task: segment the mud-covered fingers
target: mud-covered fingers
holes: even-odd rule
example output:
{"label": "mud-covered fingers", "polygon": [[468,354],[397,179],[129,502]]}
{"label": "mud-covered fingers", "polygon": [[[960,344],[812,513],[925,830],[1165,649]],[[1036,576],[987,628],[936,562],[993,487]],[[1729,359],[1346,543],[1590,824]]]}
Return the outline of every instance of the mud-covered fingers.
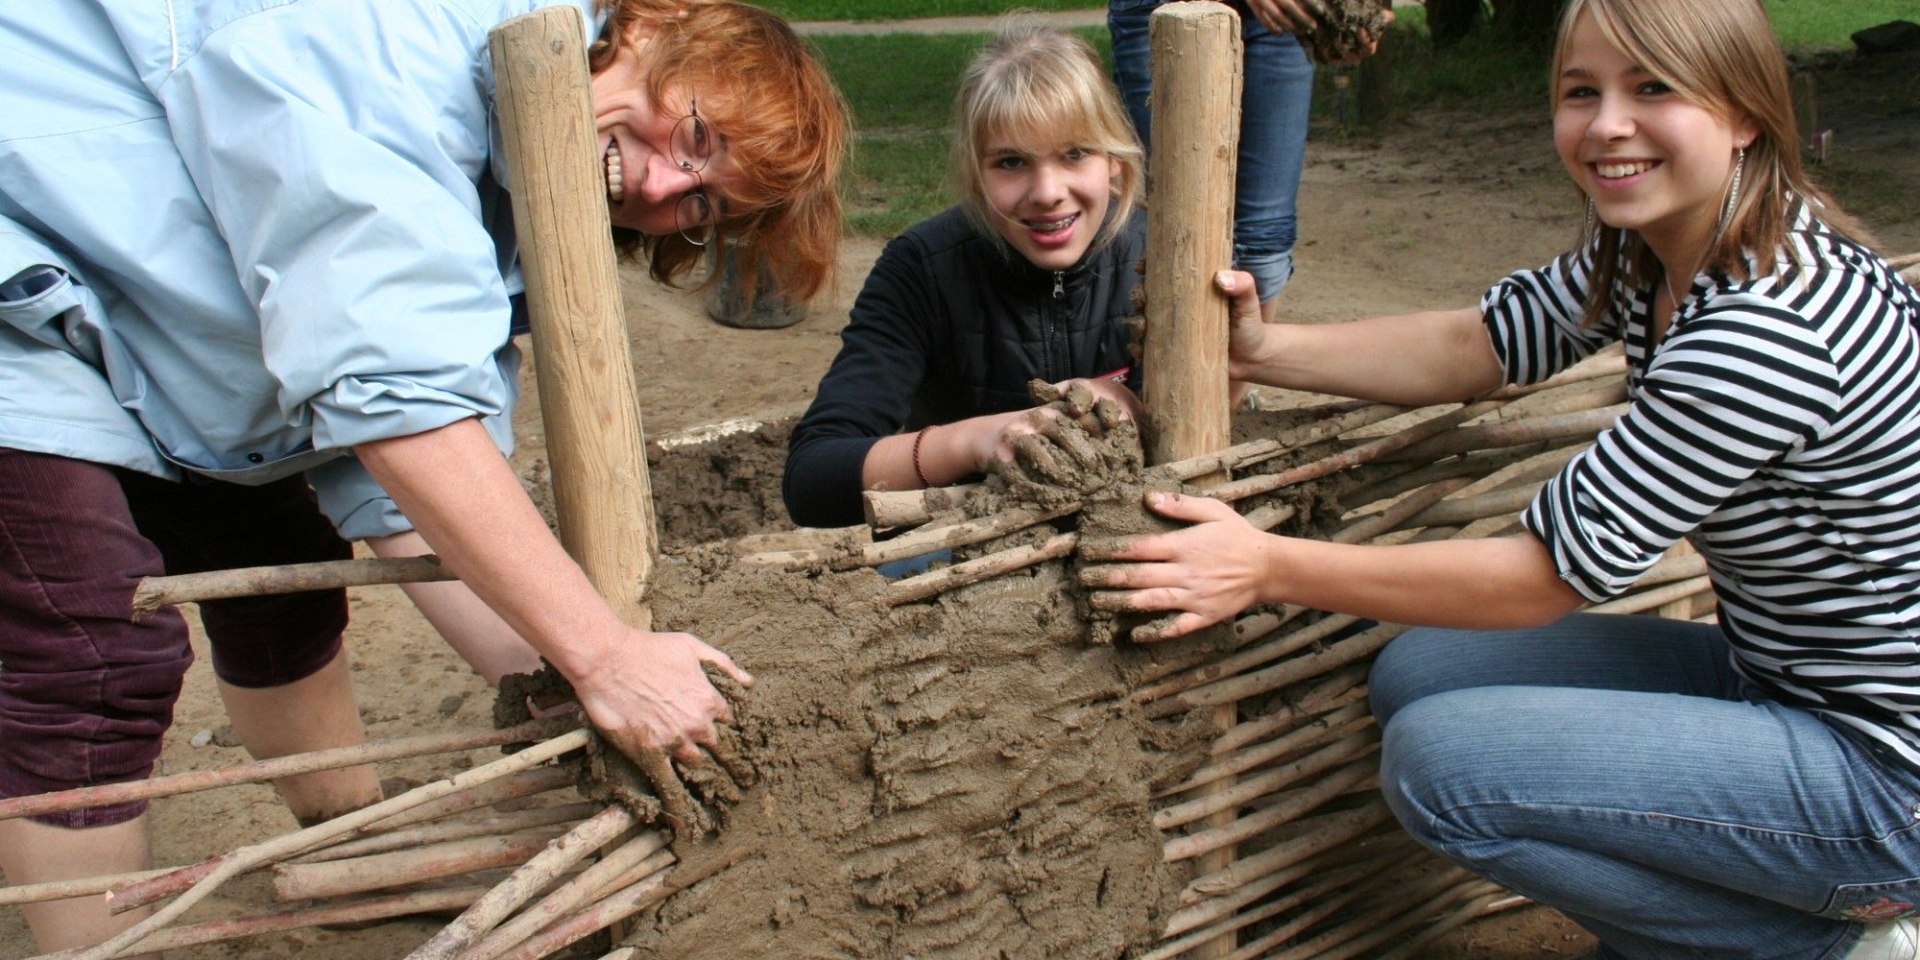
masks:
{"label": "mud-covered fingers", "polygon": [[1051,484],[1065,486],[1075,483],[1075,473],[1069,466],[1061,464],[1061,457],[1056,455],[1056,448],[1043,435],[1029,434],[1014,440],[1014,459],[1029,477]]}
{"label": "mud-covered fingers", "polygon": [[1082,417],[1090,412],[1096,399],[1095,391],[1083,380],[1073,380],[1067,382],[1063,398],[1070,414],[1076,418]]}
{"label": "mud-covered fingers", "polygon": [[716,741],[707,748],[711,756],[737,785],[743,788],[751,788],[757,781],[757,770],[748,758],[738,732],[730,727],[721,727],[716,730]]}
{"label": "mud-covered fingers", "polygon": [[1133,642],[1147,644],[1181,637],[1208,625],[1204,617],[1191,613],[1169,613],[1135,626],[1129,634]]}
{"label": "mud-covered fingers", "polygon": [[1036,404],[1049,404],[1059,402],[1064,398],[1059,386],[1041,379],[1030,379],[1027,384],[1028,394]]}
{"label": "mud-covered fingers", "polygon": [[1098,448],[1081,424],[1069,425],[1057,419],[1051,418],[1046,422],[1039,425],[1039,432],[1051,442],[1081,469],[1088,469],[1103,464],[1103,459]]}
{"label": "mud-covered fingers", "polygon": [[665,751],[648,748],[630,754],[660,800],[670,827],[678,838],[691,839],[704,834],[708,826],[707,820],[691,793],[674,769],[673,763]]}
{"label": "mud-covered fingers", "polygon": [[1133,536],[1123,537],[1096,537],[1083,535],[1077,546],[1077,555],[1082,564],[1089,564],[1081,568],[1082,583],[1086,583],[1085,577],[1093,571],[1106,569],[1091,564],[1121,564],[1125,562],[1160,559],[1145,552],[1144,537]]}
{"label": "mud-covered fingers", "polygon": [[741,788],[733,779],[730,772],[708,755],[695,751],[692,757],[676,756],[674,763],[679,778],[689,791],[710,806],[716,806],[723,809],[732,806],[740,800]]}

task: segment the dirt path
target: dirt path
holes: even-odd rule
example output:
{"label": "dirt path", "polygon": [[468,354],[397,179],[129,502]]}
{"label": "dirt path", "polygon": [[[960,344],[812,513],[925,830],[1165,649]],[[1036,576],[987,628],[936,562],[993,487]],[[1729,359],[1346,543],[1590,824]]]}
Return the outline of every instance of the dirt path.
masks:
{"label": "dirt path", "polygon": [[[1560,250],[1577,227],[1563,178],[1548,146],[1545,113],[1500,117],[1433,109],[1380,134],[1352,139],[1322,130],[1311,145],[1303,189],[1298,273],[1282,304],[1285,319],[1302,322],[1334,321],[1383,312],[1468,304],[1490,282],[1508,270],[1542,261]],[[837,333],[881,242],[855,237],[843,248],[839,286],[801,322],[783,330],[734,330],[709,322],[699,296],[660,289],[630,270],[625,285],[647,429],[654,438],[730,418],[775,418],[800,411],[838,346]],[[349,645],[368,730],[375,738],[486,726],[491,695],[435,637],[393,587],[355,590]],[[1876,183],[1920,183],[1920,127],[1913,84],[1920,68],[1884,63],[1823,82],[1823,115],[1850,170]],[[184,863],[292,829],[293,823],[267,787],[242,787],[153,805],[158,863]],[[401,956],[431,933],[432,925],[414,921],[359,931],[305,931],[263,938],[243,946],[210,946],[177,952],[188,960],[252,957],[342,960]],[[1529,958],[1573,955],[1590,941],[1551,912],[1534,908],[1469,925],[1426,953],[1434,958]],[[232,744],[206,667],[194,668],[162,761],[162,773],[221,766],[244,759]],[[445,775],[476,758],[394,764],[382,771],[396,789]],[[204,910],[213,915],[271,902],[263,881],[234,884]],[[1889,251],[1920,251],[1920,215],[1875,222]],[[32,953],[16,911],[0,909],[0,958]],[[520,411],[523,465],[543,452],[535,403]]]}

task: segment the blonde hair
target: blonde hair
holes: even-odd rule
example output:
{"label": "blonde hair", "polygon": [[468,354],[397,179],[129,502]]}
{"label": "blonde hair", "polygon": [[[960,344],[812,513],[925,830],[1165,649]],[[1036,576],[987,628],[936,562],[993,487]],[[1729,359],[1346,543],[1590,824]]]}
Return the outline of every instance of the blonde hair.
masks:
{"label": "blonde hair", "polygon": [[[784,20],[759,8],[730,0],[601,0],[610,16],[600,38],[589,51],[590,66],[597,70],[613,59],[615,42],[637,25],[648,35],[643,82],[653,103],[663,103],[669,86],[696,86],[714,93],[700,102],[701,113],[728,142],[729,157],[743,185],[732,193],[710,245],[729,239],[736,246],[742,290],[753,291],[759,265],[765,264],[779,293],[791,302],[805,301],[829,283],[836,263],[842,222],[838,182],[851,142],[844,101],[822,67]],[[628,256],[645,256],[654,278],[670,285],[697,265],[704,252],[677,234],[649,238],[629,229],[615,228],[616,245]]]}
{"label": "blonde hair", "polygon": [[[1749,117],[1759,133],[1746,148],[1738,199],[1727,225],[1713,236],[1699,269],[1737,275],[1744,272],[1743,250],[1752,250],[1764,275],[1771,275],[1777,252],[1786,247],[1792,196],[1806,201],[1829,227],[1866,245],[1873,242],[1867,231],[1812,182],[1804,170],[1786,63],[1760,0],[1570,0],[1561,20],[1551,76],[1557,80],[1563,72],[1570,38],[1577,18],[1588,15],[1608,42],[1690,102],[1727,118]],[[1583,248],[1598,236],[1600,243],[1584,318],[1590,325],[1603,320],[1623,258],[1631,281],[1653,283],[1661,266],[1641,236],[1593,221],[1582,237]]]}
{"label": "blonde hair", "polygon": [[948,166],[949,184],[970,221],[985,235],[1000,239],[985,192],[981,165],[984,150],[995,137],[1070,143],[1108,156],[1117,168],[1108,218],[1093,246],[1104,245],[1120,232],[1138,204],[1143,184],[1143,153],[1112,82],[1092,48],[1079,37],[1045,25],[1029,16],[1011,15],[1000,20],[993,39],[972,59],[961,79],[955,103],[953,144]]}

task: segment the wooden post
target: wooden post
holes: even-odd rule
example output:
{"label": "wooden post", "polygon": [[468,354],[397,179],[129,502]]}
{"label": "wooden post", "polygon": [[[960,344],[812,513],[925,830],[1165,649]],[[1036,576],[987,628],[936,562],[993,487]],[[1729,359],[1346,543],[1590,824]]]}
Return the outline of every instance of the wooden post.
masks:
{"label": "wooden post", "polygon": [[[1231,445],[1227,347],[1228,304],[1213,285],[1213,276],[1232,262],[1232,222],[1242,83],[1242,45],[1238,15],[1226,5],[1188,0],[1159,7],[1150,17],[1151,111],[1154,127],[1149,165],[1149,212],[1145,283],[1148,291],[1143,355],[1146,458],[1154,465],[1195,457]],[[1237,939],[1231,931],[1188,952],[1193,958],[1219,958],[1232,952]],[[1231,846],[1194,860],[1197,875],[1230,867],[1235,853]],[[1231,729],[1237,718],[1237,704],[1217,706],[1209,719],[1217,730]],[[1229,810],[1202,821],[1197,830],[1232,822],[1235,812]],[[1226,481],[1224,470],[1192,481],[1203,487]],[[1233,781],[1226,777],[1214,789],[1226,789]]]}
{"label": "wooden post", "polygon": [[590,95],[584,28],[578,8],[558,5],[513,18],[491,30],[490,45],[511,182],[510,191],[531,320],[536,371],[561,540],[598,591],[627,623],[643,629],[651,627],[645,592],[655,553],[656,532],[635,382],[617,274]]}
{"label": "wooden post", "polygon": [[1226,344],[1228,304],[1213,286],[1214,274],[1232,263],[1232,218],[1240,109],[1242,48],[1238,16],[1224,4],[1188,0],[1159,7],[1150,18],[1151,109],[1155,127],[1149,164],[1149,212],[1145,283],[1148,292],[1144,349],[1147,459],[1150,465],[1180,460],[1230,446]]}

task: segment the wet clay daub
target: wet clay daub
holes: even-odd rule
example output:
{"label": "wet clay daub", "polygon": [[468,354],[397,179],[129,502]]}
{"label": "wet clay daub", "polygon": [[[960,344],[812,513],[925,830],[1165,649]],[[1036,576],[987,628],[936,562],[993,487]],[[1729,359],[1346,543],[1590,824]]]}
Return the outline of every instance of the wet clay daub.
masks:
{"label": "wet clay daub", "polygon": [[[1177,780],[1200,761],[1194,725],[1150,722],[1129,696],[1142,665],[1170,656],[1191,657],[1190,643],[1143,646],[1110,640],[1114,621],[1088,618],[1066,562],[1057,561],[949,592],[928,603],[888,607],[884,579],[867,570],[805,574],[735,563],[735,551],[670,544],[651,593],[655,622],[709,639],[757,677],[755,688],[736,699],[738,760],[753,772],[743,789],[693,789],[694,821],[718,825],[705,840],[680,831],[673,848],[688,876],[710,876],[644,915],[630,942],[646,957],[700,959],[794,956],[1115,958],[1158,940],[1190,869],[1162,862],[1165,837],[1152,823],[1152,786]],[[1016,462],[987,480],[969,513],[1081,501],[1083,510],[1059,522],[1086,535],[1110,536],[1172,527],[1143,508],[1146,485],[1178,488],[1143,471],[1137,429],[1067,397],[1068,414],[1020,445]],[[650,817],[662,810],[642,779],[620,774],[616,765],[587,771],[586,792]],[[731,486],[724,473],[717,482],[739,509],[714,513],[729,534],[778,528],[780,515],[753,517],[750,505],[778,495],[766,479]],[[733,451],[669,451],[653,465],[659,477],[690,455],[694,473],[733,461]],[[1044,525],[962,552],[988,552],[1058,532]],[[718,442],[751,452],[767,445],[746,434]]]}
{"label": "wet clay daub", "polygon": [[1178,880],[1161,862],[1161,837],[1151,826],[1147,794],[1155,767],[1151,726],[1126,698],[1115,652],[1085,647],[1059,563],[955,591],[932,603],[889,609],[878,601],[883,580],[870,572],[805,576],[745,566],[701,574],[691,564],[668,561],[654,596],[656,619],[716,639],[759,681],[738,706],[739,741],[758,774],[712,840],[674,845],[687,868],[731,858],[732,866],[666,902],[633,940],[647,958],[733,958],[814,956],[1111,958],[1158,936]]}

